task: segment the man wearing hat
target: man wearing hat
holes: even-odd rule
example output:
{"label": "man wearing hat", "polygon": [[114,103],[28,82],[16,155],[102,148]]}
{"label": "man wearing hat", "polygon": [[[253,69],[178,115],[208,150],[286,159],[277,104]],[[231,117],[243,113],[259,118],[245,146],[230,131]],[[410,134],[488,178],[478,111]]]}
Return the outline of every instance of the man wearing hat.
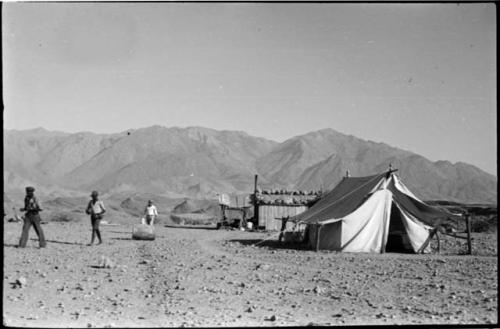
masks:
{"label": "man wearing hat", "polygon": [[154,220],[156,216],[158,216],[157,208],[156,207],[153,203],[151,199],[150,201],[149,199],[147,207],[145,209],[145,222],[143,222],[143,224],[152,225],[154,224]]}
{"label": "man wearing hat", "polygon": [[43,231],[40,224],[41,219],[39,213],[42,209],[40,204],[34,195],[35,189],[32,186],[26,187],[26,196],[24,200],[24,208],[19,209],[26,212],[24,221],[23,226],[22,233],[19,244],[19,248],[25,248],[26,246],[29,235],[29,230],[32,224],[38,236],[40,249],[46,247],[46,243]]}
{"label": "man wearing hat", "polygon": [[102,243],[99,227],[100,221],[102,219],[105,212],[104,203],[100,200],[98,200],[98,192],[94,190],[91,194],[92,200],[89,201],[86,211],[87,214],[90,215],[92,227],[92,233],[91,242],[87,245],[92,245],[94,242],[96,234],[99,241],[98,245]]}

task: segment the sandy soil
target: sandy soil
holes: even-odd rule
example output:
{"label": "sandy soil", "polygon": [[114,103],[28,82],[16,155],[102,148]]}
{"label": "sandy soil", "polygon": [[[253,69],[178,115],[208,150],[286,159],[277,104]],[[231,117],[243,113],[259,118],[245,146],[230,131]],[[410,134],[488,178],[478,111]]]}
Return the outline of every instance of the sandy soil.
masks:
{"label": "sandy soil", "polygon": [[[28,248],[16,248],[22,225],[15,223],[4,223],[4,267],[3,320],[5,325],[42,327],[185,326],[276,326],[383,324],[489,324],[498,323],[497,234],[474,234],[474,255],[458,255],[464,243],[448,238],[442,245],[443,253],[439,255],[381,254],[357,254],[303,250],[280,244],[273,240],[254,246],[256,242],[272,234],[224,230],[177,228],[156,226],[156,241],[131,241],[132,226],[128,225],[102,227],[105,244],[91,247],[84,245],[90,240],[90,226],[88,222],[72,223],[49,222],[43,226],[48,242],[48,248],[39,250],[35,232],[31,230]],[[117,263],[113,268],[97,268],[101,255]],[[27,280],[25,285],[14,284],[21,276]]]}

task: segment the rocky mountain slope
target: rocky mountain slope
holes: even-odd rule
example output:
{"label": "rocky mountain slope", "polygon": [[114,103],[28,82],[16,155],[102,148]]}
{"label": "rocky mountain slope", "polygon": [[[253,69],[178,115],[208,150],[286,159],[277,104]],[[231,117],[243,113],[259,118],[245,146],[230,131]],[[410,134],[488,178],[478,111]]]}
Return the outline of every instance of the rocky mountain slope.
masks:
{"label": "rocky mountain slope", "polygon": [[29,183],[56,194],[67,194],[73,191],[88,191],[95,189],[113,194],[145,192],[175,197],[215,198],[216,193],[246,193],[252,191],[254,174],[259,173],[259,185],[265,188],[314,189],[329,189],[336,185],[348,169],[353,176],[371,175],[386,170],[391,162],[407,186],[423,199],[446,200],[470,203],[497,203],[497,178],[471,165],[463,163],[453,164],[447,161],[433,162],[419,155],[384,144],[367,141],[329,129],[322,130],[291,138],[282,144],[236,131],[219,131],[202,127],[172,128],[154,126],[115,134],[74,133],[50,132],[41,128],[23,131],[4,130],[4,190],[8,192],[19,191]]}
{"label": "rocky mountain slope", "polygon": [[[320,187],[324,189],[331,189],[339,182],[347,169],[353,177],[373,174],[385,171],[390,163],[398,170],[398,174],[407,186],[421,198],[427,200],[438,200],[442,199],[463,202],[477,202],[496,203],[496,197],[497,181],[496,177],[485,172],[476,167],[463,163],[452,164],[448,161],[441,161],[433,162],[419,155],[403,150],[391,147],[385,144],[371,142],[340,134],[330,129],[326,129],[290,139],[278,146],[273,153],[264,157],[260,163],[261,172],[273,167],[270,179],[284,185],[300,189],[314,189]],[[295,155],[295,159],[286,158],[291,154]],[[320,161],[311,161],[312,158],[321,159]],[[300,171],[300,175],[292,174]]]}

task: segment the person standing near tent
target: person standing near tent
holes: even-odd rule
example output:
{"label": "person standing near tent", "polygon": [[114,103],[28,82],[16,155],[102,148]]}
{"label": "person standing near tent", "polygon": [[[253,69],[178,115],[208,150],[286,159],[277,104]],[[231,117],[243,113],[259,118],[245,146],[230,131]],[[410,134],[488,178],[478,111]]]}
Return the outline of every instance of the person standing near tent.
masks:
{"label": "person standing near tent", "polygon": [[43,231],[40,225],[41,219],[39,213],[42,209],[40,203],[34,195],[35,189],[29,185],[26,189],[26,196],[24,200],[24,208],[19,209],[26,212],[23,225],[22,233],[19,244],[19,248],[25,248],[28,240],[30,226],[33,225],[35,231],[38,236],[39,240],[39,247],[42,248],[46,247],[46,243]]}
{"label": "person standing near tent", "polygon": [[99,228],[100,221],[103,217],[103,215],[106,211],[103,201],[98,200],[98,192],[94,190],[91,194],[92,200],[90,200],[87,207],[86,212],[90,216],[92,228],[92,233],[91,242],[87,245],[91,246],[94,242],[96,234],[100,245],[102,242],[101,236]]}
{"label": "person standing near tent", "polygon": [[145,223],[142,224],[152,225],[151,226],[154,224],[154,220],[157,215],[158,217],[158,214],[156,206],[154,205],[153,204],[152,200],[150,200],[149,199],[148,204],[145,209]]}
{"label": "person standing near tent", "polygon": [[279,237],[279,242],[282,242],[283,236],[284,238],[284,233],[286,230],[286,225],[289,219],[289,216],[285,217],[284,217],[281,219],[282,223],[280,232]]}

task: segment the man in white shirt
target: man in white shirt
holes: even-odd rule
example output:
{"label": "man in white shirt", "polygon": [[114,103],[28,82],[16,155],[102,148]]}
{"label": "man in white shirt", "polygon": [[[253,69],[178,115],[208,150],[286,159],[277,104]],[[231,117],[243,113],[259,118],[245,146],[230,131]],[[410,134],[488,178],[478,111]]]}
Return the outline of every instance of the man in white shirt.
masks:
{"label": "man in white shirt", "polygon": [[103,201],[99,200],[97,191],[92,191],[91,196],[92,200],[90,200],[87,206],[86,213],[91,216],[92,232],[91,242],[87,245],[92,245],[96,235],[99,241],[98,244],[102,243],[99,227],[100,220],[103,218],[103,215],[106,211]]}
{"label": "man in white shirt", "polygon": [[148,205],[145,209],[145,224],[149,225],[153,225],[155,217],[158,216],[157,208],[155,206],[151,200],[148,201]]}

